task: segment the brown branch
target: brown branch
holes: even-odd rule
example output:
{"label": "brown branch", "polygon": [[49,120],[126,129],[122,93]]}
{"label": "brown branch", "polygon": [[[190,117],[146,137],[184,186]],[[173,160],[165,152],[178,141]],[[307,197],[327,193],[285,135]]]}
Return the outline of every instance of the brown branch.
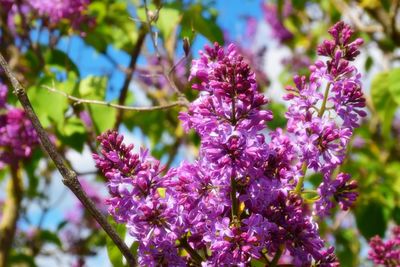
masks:
{"label": "brown branch", "polygon": [[75,195],[109,236],[122,253],[126,260],[129,266],[136,266],[136,262],[135,258],[127,246],[114,229],[108,222],[105,216],[101,213],[83,190],[82,187],[77,178],[77,174],[66,165],[65,160],[57,151],[54,145],[50,140],[48,135],[41,124],[36,114],[24,89],[11,71],[10,68],[2,55],[0,53],[0,63],[10,81],[16,95],[19,101],[22,105],[25,111],[27,116],[32,123],[40,140],[43,150],[47,152],[62,176],[62,181]]}
{"label": "brown branch", "polygon": [[184,101],[175,101],[171,103],[163,105],[144,107],[146,106],[140,107],[126,106],[98,100],[83,99],[68,94],[62,91],[46,86],[42,86],[51,92],[57,93],[62,95],[74,102],[76,105],[85,103],[88,104],[101,105],[110,107],[115,108],[120,110],[139,111],[150,111],[161,110],[171,108],[177,106],[186,106],[186,102]]}
{"label": "brown branch", "polygon": [[3,210],[3,216],[2,220],[0,224],[0,267],[4,267],[7,265],[8,259],[15,235],[16,231],[16,227],[19,216],[23,194],[22,178],[18,170],[18,166],[13,165],[11,168],[11,178],[9,181],[7,189],[7,195]]}
{"label": "brown branch", "polygon": [[[152,30],[152,22],[157,18],[161,8],[161,6],[157,8],[156,13],[154,16],[150,17],[149,13],[150,14],[146,0],[144,0],[144,5],[147,23],[150,34],[150,37],[158,59],[160,60],[161,56],[155,35]],[[172,80],[170,76],[173,72],[173,71],[176,67],[177,66],[173,66],[170,71],[166,70],[163,64],[161,64],[162,72],[162,74],[167,81],[171,86],[178,96],[179,97],[189,103],[189,102],[186,98],[186,97],[182,92],[177,86],[175,82]],[[179,61],[177,65],[181,63],[186,57],[186,54],[185,57]]]}
{"label": "brown branch", "polygon": [[[146,37],[148,31],[146,25],[143,24],[140,28],[138,38],[131,54],[131,59],[129,65],[126,69],[126,74],[125,78],[119,97],[118,101],[118,105],[124,106],[123,105],[125,104],[128,92],[129,86],[133,77],[133,76],[138,58]],[[113,128],[117,130],[122,121],[124,111],[123,109],[119,109],[116,116],[116,120]]]}

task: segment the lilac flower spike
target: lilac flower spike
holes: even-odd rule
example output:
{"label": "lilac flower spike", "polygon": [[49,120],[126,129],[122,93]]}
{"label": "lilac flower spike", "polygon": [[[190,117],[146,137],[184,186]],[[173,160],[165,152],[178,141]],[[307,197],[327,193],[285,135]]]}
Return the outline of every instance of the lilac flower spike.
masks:
{"label": "lilac flower spike", "polygon": [[[320,215],[325,215],[333,204],[327,200],[332,194],[325,195],[324,193],[335,191],[332,187],[337,187],[328,181],[332,171],[343,162],[347,146],[352,135],[354,128],[359,126],[360,118],[366,116],[364,109],[365,101],[361,89],[360,75],[350,62],[360,53],[358,49],[363,42],[361,38],[351,42],[352,31],[350,27],[342,22],[338,22],[329,31],[334,40],[325,40],[318,48],[318,54],[329,58],[326,62],[318,60],[310,68],[311,74],[308,80],[304,77],[294,77],[295,87],[288,87],[289,93],[284,98],[291,103],[286,114],[288,121],[287,128],[289,133],[295,138],[301,161],[305,167],[324,173],[326,182],[319,188],[320,200],[317,204],[317,211],[321,212]],[[346,194],[345,198],[338,197],[340,206],[346,210],[357,194]],[[340,184],[339,180],[344,177],[348,180],[347,176],[340,176],[335,181]],[[357,186],[350,182],[352,189]]]}
{"label": "lilac flower spike", "polygon": [[[330,30],[334,40],[326,43],[324,48],[319,49],[330,58],[326,63],[319,61],[312,66],[310,79],[295,76],[295,87],[290,87],[286,99],[291,103],[286,115],[288,119],[287,131],[280,129],[270,132],[268,138],[263,135],[267,122],[272,119],[272,113],[262,108],[268,101],[258,90],[254,74],[234,45],[230,45],[225,49],[217,44],[200,52],[200,58],[193,61],[190,78],[193,82],[193,88],[199,91],[199,96],[189,107],[188,111],[179,114],[185,130],[194,129],[201,139],[199,158],[191,164],[184,162],[177,168],[172,168],[163,175],[163,167],[144,150],[137,154],[132,152],[133,146],[123,144],[123,136],[113,131],[105,132],[99,139],[102,148],[100,153],[94,156],[97,166],[108,179],[108,188],[111,196],[107,201],[110,213],[117,222],[126,224],[130,233],[139,243],[138,260],[142,266],[232,266],[249,266],[254,259],[278,263],[282,254],[295,266],[339,266],[333,247],[325,248],[325,243],[318,233],[318,225],[311,216],[315,213],[325,215],[330,210],[321,210],[322,206],[333,207],[335,200],[343,210],[349,209],[356,197],[356,183],[351,181],[349,175],[342,173],[332,180],[331,176],[335,168],[342,163],[353,128],[357,126],[359,117],[364,115],[362,109],[365,101],[362,96],[359,75],[349,63],[357,54],[360,41],[350,42],[351,31],[346,25],[339,23]],[[303,199],[301,182],[308,167],[327,175],[317,191],[321,196],[313,208]],[[320,88],[328,88],[324,93]]]}

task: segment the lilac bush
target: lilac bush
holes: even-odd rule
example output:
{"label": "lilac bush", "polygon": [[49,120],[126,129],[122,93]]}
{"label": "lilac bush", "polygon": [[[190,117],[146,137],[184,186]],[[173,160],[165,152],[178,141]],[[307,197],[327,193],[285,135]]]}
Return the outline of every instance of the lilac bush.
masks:
{"label": "lilac bush", "polygon": [[[285,97],[289,104],[286,129],[267,130],[266,125],[273,117],[271,112],[262,108],[269,102],[258,90],[255,75],[233,44],[225,49],[219,45],[208,46],[192,64],[190,79],[200,95],[190,106],[187,112],[182,112],[179,116],[186,130],[194,129],[201,139],[199,158],[193,163],[182,162],[179,167],[166,170],[143,148],[138,155],[133,152],[133,145],[123,144],[123,136],[114,131],[109,131],[100,136],[101,153],[93,155],[97,166],[108,180],[107,184],[111,196],[107,201],[110,213],[117,222],[126,224],[130,234],[139,242],[138,258],[140,266],[186,266],[190,264],[205,266],[248,265],[253,261],[263,262],[270,266],[281,264],[291,264],[295,266],[339,266],[333,247],[329,246],[320,235],[314,215],[325,216],[338,203],[341,209],[346,210],[351,207],[357,196],[357,185],[348,174],[334,171],[344,161],[345,151],[354,128],[358,126],[360,117],[365,116],[363,109],[365,102],[361,90],[360,75],[351,63],[358,54],[362,39],[351,41],[352,31],[348,25],[340,22],[332,27],[329,32],[333,39],[323,42],[318,49],[318,54],[329,59],[324,62],[320,60],[310,66],[310,77],[294,77],[295,87],[288,87],[288,93]],[[308,171],[323,173],[323,181],[316,190],[305,188],[304,181]],[[313,199],[305,198],[309,190],[319,197]]]}

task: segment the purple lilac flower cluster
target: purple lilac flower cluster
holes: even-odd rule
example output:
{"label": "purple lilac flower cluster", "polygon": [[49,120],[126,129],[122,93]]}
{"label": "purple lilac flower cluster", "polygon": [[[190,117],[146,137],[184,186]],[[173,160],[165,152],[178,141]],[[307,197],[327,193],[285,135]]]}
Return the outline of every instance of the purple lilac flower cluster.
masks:
{"label": "purple lilac flower cluster", "polygon": [[291,1],[285,0],[283,5],[282,14],[280,14],[276,4],[270,3],[263,3],[262,8],[264,15],[265,20],[268,24],[272,33],[272,37],[276,38],[280,43],[287,41],[293,38],[293,35],[283,24],[281,17],[285,18],[289,16],[292,12]]}
{"label": "purple lilac flower cluster", "polygon": [[19,16],[23,16],[26,19],[31,19],[33,14],[45,19],[53,26],[63,20],[68,20],[73,29],[79,30],[83,28],[82,25],[93,26],[94,20],[87,15],[86,13],[90,0],[32,0],[12,1],[14,0],[0,0],[0,4],[4,10],[7,20],[8,26],[12,32],[16,33],[16,21],[20,19]]}
{"label": "purple lilac flower cluster", "polygon": [[370,247],[369,256],[368,258],[376,264],[382,265],[386,267],[396,267],[400,266],[400,226],[395,226],[392,231],[392,237],[385,242],[378,236],[372,238],[369,243]]}
{"label": "purple lilac flower cluster", "polygon": [[[179,167],[170,169],[163,177],[161,165],[144,150],[137,154],[132,152],[133,146],[123,144],[123,136],[111,130],[99,137],[102,149],[100,153],[93,155],[97,166],[108,179],[108,186],[111,197],[108,201],[109,211],[117,222],[126,224],[131,235],[139,241],[139,264],[144,266],[169,265],[186,267],[188,263],[197,266],[248,266],[254,259],[272,265],[279,263],[297,266],[339,266],[332,246],[327,248],[318,231],[318,226],[313,217],[313,209],[307,205],[302,196],[302,183],[307,167],[328,174],[319,189],[321,196],[316,211],[322,202],[338,201],[343,209],[347,209],[355,199],[355,182],[349,182],[349,175],[341,173],[333,181],[329,180],[333,169],[341,163],[347,141],[362,112],[363,102],[358,73],[349,63],[358,52],[359,40],[349,44],[350,32],[348,26],[340,22],[329,31],[335,40],[326,42],[319,49],[321,55],[331,57],[326,63],[318,62],[312,67],[309,81],[302,77],[295,77],[296,88],[289,88],[290,94],[285,98],[292,102],[287,113],[288,123],[287,130],[277,129],[265,137],[266,123],[272,119],[272,112],[261,109],[269,101],[258,91],[255,75],[233,44],[226,49],[216,44],[212,47],[206,46],[199,59],[193,61],[190,78],[193,83],[193,88],[200,91],[199,96],[190,106],[188,111],[179,114],[185,130],[194,129],[201,138],[199,157],[194,163],[183,162]],[[322,94],[318,91],[325,84],[329,93]],[[333,109],[342,120],[333,117]],[[327,103],[334,105],[328,108]]]}
{"label": "purple lilac flower cluster", "polygon": [[85,14],[87,7],[90,3],[90,0],[67,0],[69,1],[61,0],[29,0],[29,3],[40,16],[48,17],[51,24],[56,24],[62,20],[66,19],[72,23],[73,28],[79,28],[82,23],[86,23],[91,22]]}
{"label": "purple lilac flower cluster", "polygon": [[30,157],[34,149],[38,144],[38,138],[34,129],[30,121],[26,118],[24,110],[10,106],[6,102],[8,88],[4,85],[0,83],[0,108],[1,112],[0,117],[0,169],[4,168],[7,165],[13,165],[15,168],[19,161]]}
{"label": "purple lilac flower cluster", "polygon": [[346,149],[354,128],[358,126],[360,118],[366,116],[365,111],[361,108],[365,107],[365,99],[361,90],[360,75],[351,63],[359,53],[358,49],[363,42],[361,38],[350,42],[353,32],[350,27],[342,22],[339,22],[328,31],[334,40],[325,40],[318,48],[318,54],[329,58],[326,62],[317,61],[310,68],[311,74],[309,78],[296,76],[294,79],[295,87],[287,87],[289,92],[284,99],[291,102],[286,116],[288,120],[287,129],[290,134],[295,136],[297,150],[304,169],[309,169],[324,174],[324,182],[319,186],[320,199],[316,204],[316,212],[322,216],[328,214],[330,209],[333,205],[331,201],[333,195],[343,209],[347,209],[356,198],[357,194],[354,190],[356,186],[355,182],[349,182],[349,175],[341,173],[332,181],[333,171],[342,163],[346,153]]}

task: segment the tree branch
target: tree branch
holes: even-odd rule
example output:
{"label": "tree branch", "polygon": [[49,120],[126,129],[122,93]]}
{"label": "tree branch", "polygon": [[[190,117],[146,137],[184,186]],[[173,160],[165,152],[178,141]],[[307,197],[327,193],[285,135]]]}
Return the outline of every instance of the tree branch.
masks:
{"label": "tree branch", "polygon": [[68,94],[62,91],[46,86],[43,87],[52,92],[62,95],[74,102],[74,104],[84,104],[82,103],[90,104],[107,106],[121,110],[138,111],[148,111],[161,110],[171,108],[177,106],[186,106],[186,102],[181,100],[175,101],[171,103],[164,105],[153,106],[145,107],[140,107],[126,106],[98,100],[92,100],[79,98]]}
{"label": "tree branch", "polygon": [[[131,59],[128,67],[126,70],[126,74],[125,78],[119,97],[118,101],[118,105],[123,106],[125,103],[127,96],[128,91],[133,75],[135,71],[137,61],[146,36],[148,31],[147,26],[143,24],[140,28],[139,31],[139,35],[135,45],[131,54]],[[118,129],[118,128],[122,121],[123,115],[123,109],[119,109],[116,116],[116,120],[114,125],[114,129]]]}
{"label": "tree branch", "polygon": [[32,123],[40,140],[43,150],[47,152],[62,176],[62,182],[72,191],[112,240],[122,253],[126,260],[129,266],[136,266],[136,261],[133,255],[127,246],[114,229],[108,222],[105,216],[101,213],[83,190],[75,172],[65,164],[65,159],[57,151],[54,145],[50,140],[48,135],[41,124],[36,114],[24,89],[11,71],[3,56],[0,53],[0,63],[10,81],[16,95],[19,101],[22,105],[25,111],[27,116]]}

